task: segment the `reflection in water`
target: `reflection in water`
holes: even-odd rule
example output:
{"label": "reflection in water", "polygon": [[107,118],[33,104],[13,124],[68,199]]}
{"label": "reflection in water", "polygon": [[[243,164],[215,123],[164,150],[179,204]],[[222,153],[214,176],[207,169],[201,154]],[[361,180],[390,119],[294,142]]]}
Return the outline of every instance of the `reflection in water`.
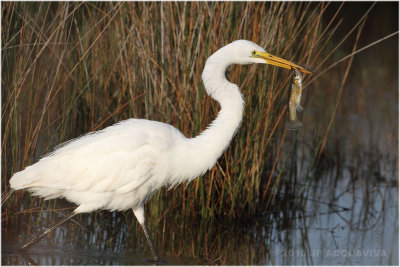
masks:
{"label": "reflection in water", "polygon": [[[252,265],[262,264],[301,265],[352,265],[356,264],[399,265],[398,228],[398,206],[397,153],[390,147],[397,143],[387,133],[385,138],[366,137],[368,145],[337,137],[341,133],[336,133],[320,157],[318,164],[308,161],[315,158],[313,150],[317,145],[308,142],[319,138],[299,137],[300,132],[287,133],[283,151],[273,178],[280,183],[270,193],[264,214],[255,218],[244,216],[233,218],[228,216],[214,217],[208,220],[190,217],[171,201],[171,192],[160,202],[163,207],[156,211],[148,207],[147,214],[150,231],[163,260],[160,264],[181,265],[209,264]],[[2,228],[2,265],[38,264],[45,265],[140,265],[153,264],[152,257],[145,238],[132,212],[101,212],[79,215],[36,244],[25,255],[16,249],[37,233],[59,220],[74,208],[64,200],[46,201],[42,206],[39,199],[15,193],[14,200],[22,206],[17,210],[4,210],[12,208],[3,207]],[[357,132],[370,132],[365,129],[350,127],[341,136],[357,136]],[[381,144],[377,147],[375,140],[386,141],[386,147]],[[312,130],[304,129],[304,135],[312,134]],[[397,132],[391,128],[386,133]],[[317,124],[305,121],[310,125]]]}
{"label": "reflection in water", "polygon": [[[358,175],[350,165],[338,174],[328,168],[321,170],[320,176],[310,183],[309,179],[297,178],[293,184],[293,177],[283,177],[281,191],[273,197],[273,210],[269,210],[262,218],[239,218],[232,220],[217,218],[211,221],[197,220],[182,217],[178,212],[166,212],[149,220],[150,227],[157,247],[165,264],[291,264],[319,265],[326,264],[398,264],[398,232],[397,187],[392,183],[383,181],[366,172],[360,177],[361,168],[357,168]],[[17,247],[38,231],[60,219],[60,215],[55,212],[22,212],[3,223],[2,248],[2,263],[6,265],[23,264],[60,265],[98,265],[102,264],[135,265],[152,264],[152,257],[143,234],[132,213],[102,212],[81,215],[61,227],[48,237],[32,247],[25,255],[18,251]],[[59,208],[68,204],[62,200],[55,205]],[[54,202],[47,202],[49,208]]]}
{"label": "reflection in water", "polygon": [[[271,181],[279,181],[272,191],[268,193],[268,203],[257,203],[265,212],[256,218],[246,217],[215,217],[207,220],[185,216],[185,212],[174,205],[168,196],[162,202],[163,207],[158,212],[148,208],[147,212],[150,231],[163,260],[160,264],[181,265],[211,264],[324,265],[399,265],[398,229],[398,115],[398,38],[392,38],[393,45],[376,47],[354,59],[356,67],[349,75],[348,82],[340,99],[336,100],[338,87],[345,68],[335,68],[319,78],[305,92],[302,116],[303,128],[299,132],[287,133],[283,152],[273,172]],[[74,208],[63,200],[49,201],[42,205],[39,199],[18,193],[13,196],[14,204],[2,207],[2,265],[153,265],[152,256],[143,233],[132,212],[101,212],[80,215],[58,229],[23,253],[17,249],[33,236],[70,212]],[[315,149],[327,127],[334,103],[340,103],[324,151],[318,158],[318,164],[311,162],[316,156]],[[396,27],[387,34],[398,29],[398,23],[386,19],[390,8],[383,8],[381,18],[365,22],[377,25],[378,30],[370,29],[364,33],[373,37],[370,41],[380,38],[384,31],[381,23],[391,23]],[[39,137],[37,152],[45,150]],[[272,171],[267,168],[263,174],[269,176]],[[16,203],[21,203],[17,210],[12,210]],[[274,138],[284,131],[278,129]],[[297,138],[302,141],[292,143]]]}
{"label": "reflection in water", "polygon": [[[390,114],[397,114],[397,97],[375,102],[376,97],[368,97],[375,103],[367,103],[370,108],[376,103],[384,103],[380,110],[378,106],[367,110],[365,118],[344,111],[323,152],[319,157],[318,165],[309,161],[315,158],[315,149],[318,145],[309,140],[322,140],[318,136],[319,130],[306,125],[319,126],[323,121],[321,107],[317,106],[319,98],[315,101],[311,101],[304,112],[302,131],[287,134],[283,151],[274,172],[272,181],[280,181],[269,194],[264,214],[255,218],[243,217],[216,217],[206,220],[185,216],[185,212],[174,205],[168,196],[162,201],[160,211],[147,210],[148,222],[153,239],[162,259],[161,264],[178,265],[214,264],[247,265],[267,264],[282,265],[399,265],[398,228],[398,167],[397,146],[397,121]],[[20,245],[70,212],[74,208],[64,200],[45,202],[44,206],[35,198],[15,193],[15,201],[22,204],[19,210],[4,210],[12,208],[2,207],[2,265],[40,264],[45,265],[142,265],[153,264],[152,256],[143,233],[132,212],[101,212],[79,215],[36,244],[25,254],[17,250]],[[379,114],[389,114],[384,121]],[[269,176],[271,171],[266,169],[265,173]],[[314,90],[313,95],[322,91]],[[349,103],[355,102],[350,98]]]}

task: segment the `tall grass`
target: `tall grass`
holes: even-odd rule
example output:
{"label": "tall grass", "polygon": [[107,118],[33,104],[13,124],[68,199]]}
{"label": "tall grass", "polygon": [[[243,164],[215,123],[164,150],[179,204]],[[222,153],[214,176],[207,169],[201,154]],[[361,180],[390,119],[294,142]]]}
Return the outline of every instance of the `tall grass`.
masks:
{"label": "tall grass", "polygon": [[[352,210],[348,225],[368,230],[380,217],[389,222],[390,213],[376,218],[374,200],[382,197],[381,186],[398,186],[397,176],[398,156],[386,152],[379,146],[397,147],[397,126],[381,132],[381,125],[387,126],[393,117],[389,104],[393,106],[392,92],[377,105],[375,101],[388,91],[381,89],[382,80],[389,80],[391,71],[375,67],[374,79],[360,79],[365,76],[352,77],[353,56],[325,74],[330,67],[360,47],[359,38],[370,9],[336,42],[332,39],[341,29],[344,4],[336,2],[337,10],[332,11],[332,3],[253,2],[189,2],[134,3],[56,2],[4,2],[2,8],[2,193],[9,191],[8,181],[12,174],[35,162],[60,143],[131,117],[162,121],[174,125],[188,137],[198,135],[216,117],[219,105],[205,94],[200,75],[207,57],[220,47],[236,39],[250,39],[272,53],[315,70],[314,75],[305,77],[302,103],[305,109],[301,117],[303,128],[296,132],[287,132],[284,127],[287,116],[287,96],[291,75],[290,71],[269,66],[233,66],[228,69],[227,78],[241,87],[246,103],[242,125],[228,149],[210,172],[188,184],[181,185],[169,191],[162,189],[149,202],[147,215],[157,248],[165,255],[189,256],[202,259],[206,264],[273,264],[275,260],[293,265],[290,258],[278,259],[273,251],[280,245],[288,249],[297,245],[296,230],[306,216],[320,211],[317,207],[314,211],[304,203],[313,198],[317,202],[328,194],[326,205],[336,212],[338,199],[343,195],[352,195],[354,203],[360,201],[355,189],[361,188],[365,206],[361,212]],[[130,210],[125,213],[94,213],[82,216],[45,241],[62,242],[65,247],[105,249],[111,247],[121,256],[121,252],[147,248],[146,241]],[[28,239],[32,234],[58,220],[58,213],[73,209],[72,205],[63,201],[46,201],[18,192],[2,208],[3,236],[2,245],[10,236],[17,243]],[[367,118],[362,124],[351,123],[349,115],[354,109]],[[336,188],[345,172],[350,176],[343,192],[338,193]],[[305,225],[300,247],[308,251],[310,243]],[[348,80],[353,80],[357,90],[347,90]],[[89,257],[77,258],[73,263],[87,263]],[[350,46],[347,52],[341,51],[341,44]],[[48,264],[58,264],[51,256]],[[384,191],[388,201],[393,198]],[[345,131],[354,128],[352,135]],[[194,220],[197,216],[207,220]],[[246,220],[257,216],[259,220]],[[359,135],[369,135],[365,140]],[[343,115],[342,110],[351,110]]]}
{"label": "tall grass", "polygon": [[[237,39],[253,40],[271,53],[311,68],[318,65],[328,53],[330,38],[337,28],[335,23],[323,24],[322,17],[329,3],[251,2],[204,2],[126,3],[64,2],[20,3],[2,3],[2,190],[8,191],[8,180],[12,174],[35,162],[59,143],[91,131],[101,129],[118,121],[132,117],[156,120],[174,125],[189,137],[199,134],[217,116],[219,105],[205,94],[201,79],[201,74],[206,58],[220,47]],[[287,92],[289,87],[291,72],[271,66],[232,66],[227,73],[228,78],[242,88],[246,104],[242,125],[230,146],[212,170],[189,185],[179,186],[172,191],[162,190],[151,199],[150,212],[157,219],[170,210],[180,209],[180,215],[210,218],[223,215],[234,218],[244,214],[251,215],[259,214],[270,206],[288,165],[289,155],[295,151],[295,134],[286,132],[283,125],[286,119]],[[286,139],[290,141],[288,154],[283,150]],[[14,205],[18,206],[21,193],[16,195]],[[326,128],[321,128],[319,132],[326,132]],[[312,85],[305,90],[312,90]]]}

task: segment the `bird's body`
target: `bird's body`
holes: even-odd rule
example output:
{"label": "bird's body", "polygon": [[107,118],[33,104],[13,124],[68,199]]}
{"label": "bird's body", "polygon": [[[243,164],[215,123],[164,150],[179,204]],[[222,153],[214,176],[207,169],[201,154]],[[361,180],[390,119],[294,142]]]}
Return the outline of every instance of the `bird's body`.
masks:
{"label": "bird's body", "polygon": [[[62,197],[79,205],[75,212],[88,212],[99,209],[114,210],[138,209],[155,191],[164,186],[173,186],[184,181],[190,181],[210,169],[228,146],[238,127],[242,118],[244,102],[239,89],[236,85],[229,82],[225,77],[225,70],[230,65],[221,65],[221,53],[217,52],[208,59],[202,76],[207,92],[220,103],[221,109],[218,116],[204,132],[193,138],[187,138],[181,132],[171,125],[155,121],[140,119],[130,119],[123,121],[97,132],[93,132],[72,140],[62,145],[53,152],[36,163],[17,173],[10,180],[11,187],[15,189],[26,189],[38,195],[48,199]],[[253,49],[263,49],[258,46],[253,43]]]}
{"label": "bird's body", "polygon": [[158,122],[138,119],[130,119],[121,122],[97,132],[93,132],[64,144],[49,155],[43,158],[37,163],[14,175],[10,182],[11,186],[16,189],[28,188],[34,195],[38,195],[48,199],[62,197],[79,205],[75,212],[88,212],[99,209],[112,210],[123,210],[139,207],[154,191],[163,186],[171,183],[169,176],[170,155],[174,153],[173,149],[183,144],[185,137],[175,128],[167,124]]}
{"label": "bird's body", "polygon": [[[228,146],[239,126],[242,118],[244,103],[238,86],[228,81],[225,76],[226,67],[233,64],[268,63],[287,68],[301,67],[266,53],[264,49],[249,41],[239,40],[225,46],[208,58],[202,76],[206,91],[214,99],[220,103],[221,109],[217,117],[205,131],[193,138],[186,137],[173,126],[159,122],[140,119],[128,119],[97,132],[90,133],[66,143],[34,164],[15,174],[10,180],[11,187],[16,190],[25,189],[48,199],[62,197],[78,205],[74,213],[90,212],[99,209],[112,210],[120,210],[133,209],[138,221],[144,226],[144,213],[143,204],[160,188],[166,186],[171,187],[185,181],[190,181],[210,169]],[[154,255],[156,255],[146,230],[144,229]]]}

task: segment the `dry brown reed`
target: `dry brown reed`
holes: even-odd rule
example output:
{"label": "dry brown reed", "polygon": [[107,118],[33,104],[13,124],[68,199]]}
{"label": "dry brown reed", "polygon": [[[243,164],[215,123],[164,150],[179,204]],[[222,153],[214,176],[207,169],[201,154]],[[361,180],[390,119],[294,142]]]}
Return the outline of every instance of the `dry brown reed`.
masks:
{"label": "dry brown reed", "polygon": [[[8,191],[8,180],[13,173],[35,162],[59,143],[91,131],[101,129],[118,121],[132,117],[156,120],[174,125],[187,136],[195,136],[205,129],[218,112],[219,106],[206,95],[201,80],[201,72],[207,57],[220,47],[237,39],[249,39],[264,47],[271,53],[309,67],[319,64],[329,48],[328,44],[338,25],[333,22],[339,10],[326,26],[322,19],[329,3],[289,2],[114,2],[107,3],[82,2],[4,2],[2,7],[2,191]],[[242,88],[246,104],[242,125],[231,145],[213,169],[204,176],[187,185],[180,186],[172,191],[161,190],[151,201],[150,213],[157,219],[170,209],[181,209],[184,216],[202,216],[208,218],[218,215],[228,215],[233,218],[243,214],[256,214],[266,209],[268,194],[279,186],[279,178],[285,166],[279,159],[286,133],[283,126],[286,119],[286,102],[291,72],[269,66],[233,66],[228,70],[227,77]],[[22,194],[18,194],[13,204],[17,205]],[[168,197],[168,208],[164,207]]]}

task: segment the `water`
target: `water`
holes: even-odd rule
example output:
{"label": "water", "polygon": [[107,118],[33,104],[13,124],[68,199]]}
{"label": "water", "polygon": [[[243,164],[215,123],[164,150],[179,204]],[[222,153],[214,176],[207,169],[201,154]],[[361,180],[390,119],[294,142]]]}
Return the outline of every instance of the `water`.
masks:
{"label": "water", "polygon": [[[397,189],[383,186],[371,188],[371,199],[365,199],[363,185],[359,184],[353,188],[349,188],[350,176],[340,182],[336,188],[326,187],[316,199],[307,201],[306,210],[299,215],[295,223],[296,228],[288,232],[292,240],[289,249],[286,243],[278,245],[275,251],[275,264],[328,265],[365,265],[398,264],[398,240]],[[330,194],[338,196],[337,201],[331,202]]]}
{"label": "water", "polygon": [[[292,138],[299,138],[298,156],[292,159],[297,175],[283,173],[280,181],[281,189],[271,199],[272,203],[264,213],[255,218],[242,217],[230,218],[223,216],[207,220],[200,218],[185,217],[181,210],[169,205],[167,198],[161,215],[155,215],[147,209],[150,231],[161,258],[160,264],[171,265],[326,265],[399,265],[398,162],[398,38],[392,38],[356,56],[340,102],[338,111],[319,165],[310,174],[307,159],[313,159],[313,143],[319,131],[325,131],[336,100],[336,96],[345,67],[332,69],[305,90],[302,102],[305,109],[300,115],[303,122],[302,135],[288,134],[288,148]],[[101,212],[80,215],[65,224],[25,252],[20,251],[19,246],[73,210],[70,204],[62,200],[47,202],[43,205],[26,194],[23,199],[19,194],[17,201],[22,205],[15,210],[2,211],[2,265],[153,265],[152,256],[143,233],[131,212]],[[398,13],[395,5],[388,7],[377,4],[381,16],[372,20],[373,12],[369,15],[363,34],[358,48],[398,29]],[[355,22],[346,22],[348,18],[358,20],[363,13],[356,12],[360,7],[347,8],[347,16],[338,14],[351,29]],[[338,32],[344,36],[349,30],[339,28]],[[37,151],[45,151],[44,146],[39,145]],[[349,49],[345,54],[349,54],[353,45],[351,41]],[[342,39],[338,35],[335,45]],[[334,6],[333,14],[338,10]],[[285,157],[288,153],[280,153]]]}
{"label": "water", "polygon": [[[276,169],[284,168],[278,192],[272,192],[270,204],[263,214],[254,218],[243,216],[232,218],[222,216],[207,220],[200,218],[185,217],[183,211],[168,203],[168,194],[160,214],[153,214],[150,209],[146,210],[150,231],[161,258],[160,265],[370,265],[399,265],[399,245],[397,155],[390,149],[391,139],[372,139],[379,141],[379,146],[366,146],[369,136],[365,137],[361,145],[348,142],[339,143],[338,148],[327,147],[316,168],[310,171],[308,159],[312,158],[313,145],[295,132],[287,135],[280,162],[290,161]],[[152,256],[143,233],[132,212],[101,212],[80,215],[65,224],[24,253],[17,249],[25,242],[72,211],[71,204],[64,200],[46,201],[42,209],[40,201],[25,194],[23,198],[19,194],[20,209],[4,212],[2,224],[2,265],[153,265]],[[289,153],[297,138],[297,153]],[[347,131],[346,136],[356,136],[356,133]],[[385,132],[394,132],[392,127]]]}
{"label": "water", "polygon": [[[222,216],[207,220],[200,218],[185,217],[183,210],[170,205],[166,196],[161,214],[154,214],[148,208],[147,213],[150,232],[161,257],[160,264],[171,265],[385,265],[399,265],[398,158],[393,147],[397,147],[397,122],[383,124],[381,116],[368,116],[372,122],[366,123],[363,117],[348,112],[347,121],[342,118],[328,142],[317,167],[310,170],[315,146],[311,141],[313,128],[306,125],[317,125],[318,121],[306,121],[313,111],[311,107],[304,111],[303,135],[293,132],[287,134],[276,175],[283,169],[279,190],[271,194],[271,203],[260,216],[250,218],[243,216],[232,218]],[[152,256],[143,233],[132,212],[101,212],[80,215],[65,224],[24,253],[17,249],[25,242],[72,211],[72,205],[63,200],[47,201],[42,208],[38,200],[25,194],[23,199],[19,194],[17,200],[21,205],[18,210],[3,211],[2,224],[2,265],[9,265],[153,265]],[[397,103],[387,103],[386,107],[392,112]],[[297,138],[296,154],[289,152]],[[371,129],[370,125],[379,126],[378,130]],[[288,165],[281,164],[288,159]]]}
{"label": "water", "polygon": [[[398,192],[394,180],[379,181],[372,176],[357,178],[348,169],[344,171],[341,179],[335,179],[334,173],[326,173],[319,180],[312,183],[306,198],[290,198],[260,218],[239,218],[234,221],[218,218],[213,221],[194,221],[189,218],[183,218],[178,211],[171,211],[165,216],[149,222],[153,238],[162,258],[160,264],[175,265],[217,264],[290,265],[399,265],[398,230]],[[47,238],[40,241],[25,253],[18,250],[19,246],[35,233],[61,218],[60,214],[67,214],[67,211],[52,212],[51,211],[20,213],[3,225],[2,246],[2,265],[24,265],[29,264],[52,265],[146,265],[154,264],[143,233],[136,222],[132,212],[119,213],[103,212],[82,215],[60,227]],[[56,208],[69,207],[68,203],[58,200]],[[276,195],[274,202],[280,198],[288,196]]]}

